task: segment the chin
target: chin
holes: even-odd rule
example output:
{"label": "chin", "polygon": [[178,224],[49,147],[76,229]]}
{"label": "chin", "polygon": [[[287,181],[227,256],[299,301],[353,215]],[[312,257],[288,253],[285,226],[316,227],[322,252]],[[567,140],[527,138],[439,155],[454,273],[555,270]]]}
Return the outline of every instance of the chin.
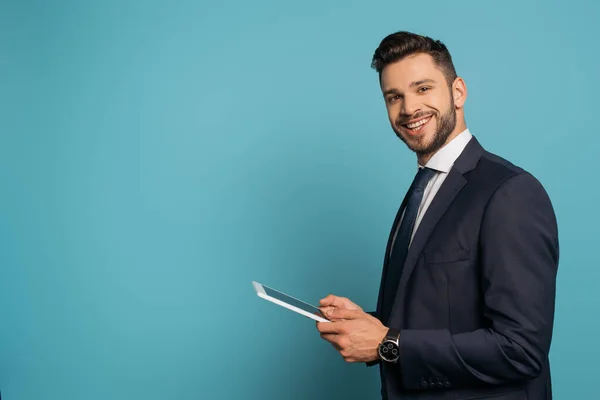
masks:
{"label": "chin", "polygon": [[434,141],[434,137],[430,134],[424,133],[420,135],[410,135],[403,132],[396,132],[396,134],[413,152],[420,153],[427,151]]}

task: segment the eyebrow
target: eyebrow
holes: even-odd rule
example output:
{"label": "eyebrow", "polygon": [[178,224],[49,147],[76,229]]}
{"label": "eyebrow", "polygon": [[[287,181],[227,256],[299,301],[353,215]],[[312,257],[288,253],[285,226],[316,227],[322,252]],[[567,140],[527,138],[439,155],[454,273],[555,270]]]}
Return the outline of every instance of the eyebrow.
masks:
{"label": "eyebrow", "polygon": [[432,79],[421,79],[423,80],[416,81],[411,83],[410,86],[411,87],[417,86],[421,85],[425,83],[434,83],[436,82]]}
{"label": "eyebrow", "polygon": [[[416,81],[415,81],[410,84],[409,87],[413,87],[421,85],[425,83],[434,83],[436,82],[432,79],[424,79]],[[387,90],[383,93],[386,96],[392,94],[401,94],[399,93],[401,92],[394,88]]]}

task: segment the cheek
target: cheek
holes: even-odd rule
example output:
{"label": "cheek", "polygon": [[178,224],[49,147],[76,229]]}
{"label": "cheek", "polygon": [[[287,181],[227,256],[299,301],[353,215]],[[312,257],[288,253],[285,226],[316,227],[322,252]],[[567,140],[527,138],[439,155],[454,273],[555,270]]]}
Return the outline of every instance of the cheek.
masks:
{"label": "cheek", "polygon": [[450,105],[450,97],[443,97],[431,95],[426,101],[426,105],[431,109],[436,111],[439,114],[443,115]]}
{"label": "cheek", "polygon": [[390,122],[395,122],[395,121],[398,117],[399,114],[398,113],[397,107],[391,106],[387,106],[387,111]]}

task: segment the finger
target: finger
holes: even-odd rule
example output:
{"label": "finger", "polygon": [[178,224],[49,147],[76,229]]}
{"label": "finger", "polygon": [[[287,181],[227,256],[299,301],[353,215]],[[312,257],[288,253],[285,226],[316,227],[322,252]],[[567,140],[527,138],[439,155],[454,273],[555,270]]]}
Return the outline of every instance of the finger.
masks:
{"label": "finger", "polygon": [[338,302],[339,303],[338,297],[332,294],[330,294],[324,298],[320,300],[320,305],[324,307],[329,306],[334,306],[334,302]]}
{"label": "finger", "polygon": [[337,308],[330,311],[327,315],[329,318],[339,320],[341,319],[345,320],[349,320],[361,318],[364,318],[366,314],[362,311],[356,310],[350,310],[341,308]]}
{"label": "finger", "polygon": [[330,306],[335,308],[354,309],[358,309],[359,307],[347,298],[338,296],[331,295],[324,299],[326,304],[321,304],[325,306]]}
{"label": "finger", "polygon": [[339,327],[337,323],[331,322],[318,322],[317,324],[317,328],[320,333],[335,333],[335,334],[339,333]]}
{"label": "finger", "polygon": [[332,342],[330,342],[331,345],[334,349],[340,353],[343,351],[340,345],[335,341],[336,339],[334,338]]}
{"label": "finger", "polygon": [[334,311],[338,309],[339,308],[333,307],[326,307],[321,309],[322,313],[323,313],[324,317],[331,321],[339,321],[343,319],[334,316]]}
{"label": "finger", "polygon": [[340,340],[340,335],[336,334],[321,334],[322,339],[323,339],[331,344],[331,345],[336,351],[340,352],[344,351],[339,342]]}
{"label": "finger", "polygon": [[336,341],[339,335],[338,334],[330,333],[321,333],[320,335],[322,339],[323,339],[333,344],[336,344]]}
{"label": "finger", "polygon": [[334,308],[335,307],[331,307],[327,306],[325,307],[321,307],[319,308],[322,314],[327,318],[328,318],[330,313]]}

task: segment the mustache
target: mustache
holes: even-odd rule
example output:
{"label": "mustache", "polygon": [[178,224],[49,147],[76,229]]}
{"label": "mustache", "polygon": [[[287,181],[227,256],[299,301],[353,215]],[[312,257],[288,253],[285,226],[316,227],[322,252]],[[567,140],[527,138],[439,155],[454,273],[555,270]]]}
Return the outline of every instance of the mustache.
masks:
{"label": "mustache", "polygon": [[397,125],[403,125],[407,123],[411,120],[418,119],[434,115],[433,113],[429,112],[417,112],[417,113],[410,115],[404,114],[400,114],[397,119],[396,122]]}

